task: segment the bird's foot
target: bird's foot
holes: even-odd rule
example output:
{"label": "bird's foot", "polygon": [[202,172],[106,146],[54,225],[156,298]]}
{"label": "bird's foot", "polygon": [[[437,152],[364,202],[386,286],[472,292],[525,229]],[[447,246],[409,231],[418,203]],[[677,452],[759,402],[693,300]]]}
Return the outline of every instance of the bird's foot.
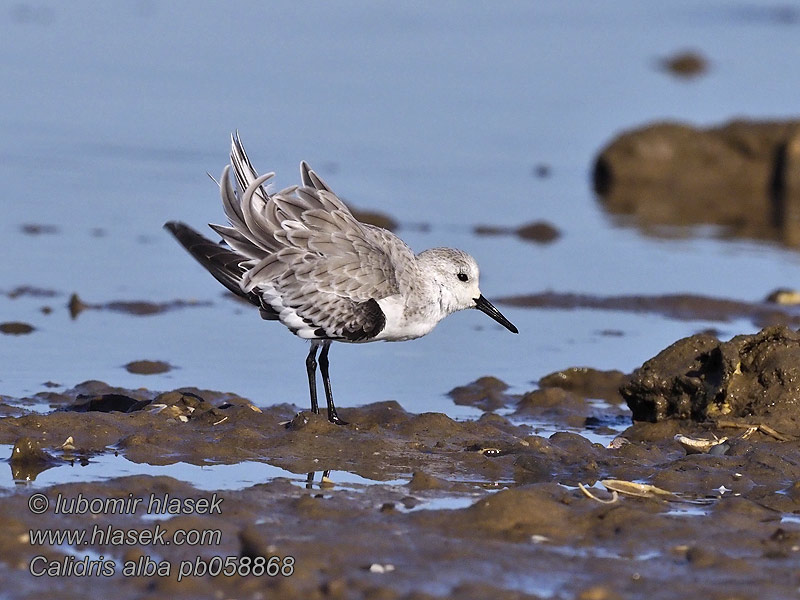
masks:
{"label": "bird's foot", "polygon": [[344,426],[349,424],[349,423],[340,418],[336,412],[337,411],[328,411],[328,419],[331,423]]}

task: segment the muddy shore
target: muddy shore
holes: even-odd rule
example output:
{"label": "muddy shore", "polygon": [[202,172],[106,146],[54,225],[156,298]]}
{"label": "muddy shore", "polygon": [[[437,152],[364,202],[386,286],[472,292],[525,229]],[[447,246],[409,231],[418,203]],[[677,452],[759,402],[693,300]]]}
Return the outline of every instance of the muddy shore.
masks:
{"label": "muddy shore", "polygon": [[[8,464],[17,483],[0,500],[0,570],[24,598],[48,598],[56,585],[63,597],[392,598],[498,598],[555,597],[592,599],[641,597],[792,598],[800,584],[800,448],[792,365],[799,334],[777,326],[724,343],[706,334],[679,341],[631,374],[572,368],[544,377],[535,390],[517,396],[496,378],[485,377],[451,391],[452,401],[487,411],[476,421],[456,421],[438,413],[410,414],[393,401],[340,410],[350,425],[342,427],[288,404],[260,407],[234,394],[188,388],[166,392],[114,388],[100,382],[87,382],[65,392],[47,392],[1,405],[0,443],[15,446]],[[285,474],[242,488],[208,491],[170,477],[142,475],[42,486],[35,479],[48,469],[74,469],[109,455],[138,464],[233,464],[254,460],[285,469]],[[219,531],[219,537],[202,545],[151,545],[149,538],[127,546],[109,538],[71,545],[34,542],[30,530],[139,531],[157,528],[168,541],[181,532]],[[222,565],[227,556],[232,568],[273,557],[274,575],[198,575],[200,571]],[[191,511],[147,514],[152,500],[194,499]],[[109,513],[106,501],[142,499],[136,510]],[[75,574],[94,561],[112,576]],[[599,444],[568,430],[606,435],[610,443]],[[46,402],[52,411],[42,415],[19,407]],[[547,438],[535,434],[542,422],[561,430]],[[95,502],[100,514],[79,510],[80,498]],[[36,493],[48,498],[45,511],[33,503]],[[761,408],[752,398],[768,397]]]}

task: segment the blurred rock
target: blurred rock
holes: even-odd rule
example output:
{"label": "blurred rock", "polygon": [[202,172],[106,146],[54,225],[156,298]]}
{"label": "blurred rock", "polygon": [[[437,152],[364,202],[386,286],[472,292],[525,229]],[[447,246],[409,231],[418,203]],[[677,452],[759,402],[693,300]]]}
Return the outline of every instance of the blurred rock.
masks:
{"label": "blurred rock", "polygon": [[523,240],[543,244],[551,243],[561,236],[561,232],[553,225],[545,221],[535,221],[515,228],[503,226],[483,225],[478,225],[473,228],[475,235],[515,235]]}
{"label": "blurred rock", "polygon": [[391,231],[397,230],[399,224],[396,220],[387,214],[371,210],[363,210],[355,209],[351,207],[351,211],[358,221],[376,226]]}
{"label": "blurred rock", "polygon": [[173,367],[167,362],[156,360],[137,360],[124,365],[127,371],[134,374],[147,375],[164,373],[170,371]]}
{"label": "blurred rock", "polygon": [[656,123],[623,133],[601,151],[595,163],[593,176],[595,190],[610,213],[632,216],[636,224],[647,231],[663,226],[679,226],[709,224],[722,226],[726,235],[776,239],[793,246],[800,245],[800,121],[741,121],[703,130],[679,123]]}
{"label": "blurred rock", "polygon": [[687,50],[675,54],[669,57],[664,58],[659,61],[659,65],[661,69],[677,77],[688,79],[694,78],[707,72],[708,68],[708,60],[696,51]]}
{"label": "blurred rock", "polygon": [[24,335],[33,332],[35,328],[28,323],[20,322],[5,322],[0,324],[0,333],[8,335]]}

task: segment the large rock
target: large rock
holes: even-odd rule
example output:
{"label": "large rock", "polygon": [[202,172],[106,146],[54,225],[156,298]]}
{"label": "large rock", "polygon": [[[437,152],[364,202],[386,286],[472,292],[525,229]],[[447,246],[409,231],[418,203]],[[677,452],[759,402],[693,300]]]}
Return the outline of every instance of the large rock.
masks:
{"label": "large rock", "polygon": [[785,327],[769,327],[754,335],[741,335],[723,343],[712,336],[701,334],[682,339],[667,348],[634,372],[620,390],[632,411],[634,420],[654,422],[670,418],[716,421],[728,419],[742,419],[751,423],[766,424],[785,434],[800,435],[800,334]]}
{"label": "large rock", "polygon": [[800,245],[800,120],[782,121],[735,121],[719,127],[700,129],[677,123],[657,123],[623,133],[602,150],[594,165],[594,186],[609,211],[616,214],[632,215],[640,226],[647,228],[663,225],[718,224],[726,227],[730,234],[781,239],[787,244]]}

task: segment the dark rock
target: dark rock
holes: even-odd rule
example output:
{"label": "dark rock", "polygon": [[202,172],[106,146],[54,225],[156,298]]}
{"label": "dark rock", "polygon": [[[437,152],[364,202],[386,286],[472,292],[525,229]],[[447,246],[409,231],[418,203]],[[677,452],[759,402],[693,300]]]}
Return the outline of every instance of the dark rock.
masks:
{"label": "dark rock", "polygon": [[39,442],[29,437],[20,437],[14,444],[9,462],[12,473],[12,478],[16,481],[33,481],[40,473],[57,465],[60,461],[44,450]]}
{"label": "dark rock", "polygon": [[131,373],[136,374],[147,375],[164,373],[170,371],[173,367],[168,363],[163,361],[141,360],[137,360],[129,363],[125,365],[126,370]]}
{"label": "dark rock", "polygon": [[518,416],[535,417],[540,420],[563,423],[570,426],[579,427],[583,425],[589,409],[585,398],[560,388],[546,388],[529,392],[522,396],[517,405],[517,409],[513,415]]}
{"label": "dark rock", "polygon": [[683,78],[693,78],[705,73],[708,69],[708,61],[703,56],[696,52],[692,51],[684,51],[658,61],[662,69],[676,76]]}
{"label": "dark rock", "polygon": [[719,127],[703,129],[672,122],[652,124],[620,135],[600,152],[594,166],[594,186],[608,212],[633,216],[636,223],[648,232],[655,227],[706,224],[722,225],[728,235],[778,239],[790,245],[800,245],[800,176],[797,171],[800,158],[800,121],[735,121]]}
{"label": "dark rock", "polygon": [[561,233],[556,227],[545,221],[536,221],[515,228],[504,226],[482,225],[475,226],[473,230],[476,235],[515,235],[521,239],[527,241],[544,244],[551,243],[560,237]]}
{"label": "dark rock", "polygon": [[448,393],[455,404],[474,406],[485,411],[492,411],[503,407],[517,400],[512,395],[504,393],[508,388],[507,384],[495,377],[485,376],[465,386],[456,387]]}
{"label": "dark rock", "polygon": [[517,236],[524,240],[531,241],[544,244],[552,242],[559,238],[561,234],[559,230],[549,223],[542,221],[538,221],[519,227],[516,231]]}
{"label": "dark rock", "polygon": [[255,558],[259,556],[268,556],[270,552],[269,548],[269,544],[260,530],[253,526],[248,526],[239,531],[238,536],[240,547],[239,556],[246,557]]}
{"label": "dark rock", "polygon": [[5,294],[11,299],[15,299],[19,297],[26,296],[41,298],[50,298],[59,295],[59,292],[54,290],[27,285],[18,286]]}
{"label": "dark rock", "polygon": [[34,331],[35,328],[29,324],[21,322],[5,322],[0,324],[0,333],[11,335],[21,335],[28,334]]}
{"label": "dark rock", "polygon": [[42,224],[30,223],[21,225],[21,231],[25,234],[32,235],[55,234],[59,232],[59,228],[57,226],[49,224]]}
{"label": "dark rock", "polygon": [[597,398],[607,400],[613,403],[621,403],[623,400],[619,392],[619,388],[628,379],[625,374],[617,370],[604,371],[586,367],[574,367],[546,375],[539,380],[539,385],[544,388],[550,388],[555,387],[576,393],[586,398]]}
{"label": "dark rock", "polygon": [[68,304],[68,309],[72,318],[77,318],[84,310],[106,310],[123,313],[133,316],[150,316],[173,310],[189,307],[208,306],[210,302],[203,302],[179,299],[168,302],[156,303],[148,301],[136,300],[113,301],[101,304],[85,302],[74,292],[70,297]]}
{"label": "dark rock", "polygon": [[800,435],[800,334],[785,327],[769,327],[754,335],[741,335],[723,343],[713,337],[701,334],[679,340],[635,371],[620,391],[633,412],[633,420],[656,421],[672,418],[717,421],[737,418],[768,425],[785,434]]}
{"label": "dark rock", "polygon": [[41,448],[40,443],[28,437],[22,437],[15,442],[10,459],[11,464],[16,466],[40,464],[49,464],[57,461],[54,457]]}
{"label": "dark rock", "polygon": [[554,484],[548,484],[539,486],[504,490],[477,502],[467,509],[451,516],[457,519],[465,519],[476,529],[491,535],[515,538],[526,538],[533,534],[542,535],[553,538],[561,537],[564,533],[560,523],[567,519],[569,510],[561,499],[567,492]]}
{"label": "dark rock", "polygon": [[800,316],[794,308],[776,303],[748,302],[690,294],[607,296],[553,292],[549,291],[539,293],[497,298],[496,303],[511,306],[562,309],[586,308],[661,314],[677,320],[700,320],[729,321],[742,318],[749,319],[759,327],[781,324],[800,327]]}
{"label": "dark rock", "polygon": [[538,163],[531,168],[531,173],[534,177],[541,178],[546,178],[550,176],[552,170],[549,164],[543,163]]}
{"label": "dark rock", "polygon": [[409,489],[416,492],[420,491],[441,489],[448,486],[447,482],[420,471],[413,472],[412,478],[408,485]]}
{"label": "dark rock", "polygon": [[138,411],[150,404],[150,400],[138,400],[134,398],[120,394],[111,393],[89,397],[82,395],[78,396],[75,404],[64,409],[65,411],[82,412],[123,412],[128,413]]}

